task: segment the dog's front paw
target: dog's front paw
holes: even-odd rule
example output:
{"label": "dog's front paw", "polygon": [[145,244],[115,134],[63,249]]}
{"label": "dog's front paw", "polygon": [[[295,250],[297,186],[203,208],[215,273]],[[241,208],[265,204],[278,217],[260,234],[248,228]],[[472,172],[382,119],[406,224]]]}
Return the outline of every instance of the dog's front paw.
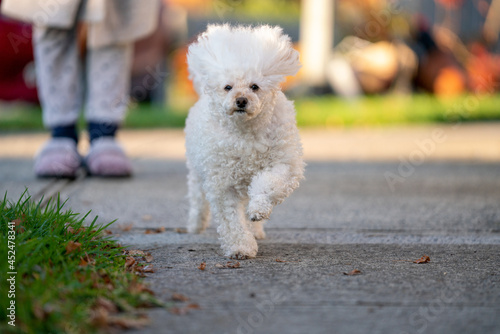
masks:
{"label": "dog's front paw", "polygon": [[258,249],[258,246],[256,241],[252,234],[248,233],[243,239],[236,240],[232,243],[223,243],[222,247],[225,252],[225,255],[233,259],[238,259],[242,260],[256,257]]}
{"label": "dog's front paw", "polygon": [[273,207],[271,203],[266,196],[257,196],[251,199],[248,206],[248,212],[250,220],[254,222],[257,221],[265,220],[269,219]]}
{"label": "dog's front paw", "polygon": [[247,255],[243,255],[239,253],[238,253],[236,254],[235,254],[229,257],[232,259],[237,260],[245,260],[251,258]]}

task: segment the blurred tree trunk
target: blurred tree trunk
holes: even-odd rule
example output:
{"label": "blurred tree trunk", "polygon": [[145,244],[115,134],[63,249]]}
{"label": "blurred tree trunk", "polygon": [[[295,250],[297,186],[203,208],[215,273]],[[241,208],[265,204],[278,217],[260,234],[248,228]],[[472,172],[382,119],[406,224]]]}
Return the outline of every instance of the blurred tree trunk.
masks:
{"label": "blurred tree trunk", "polygon": [[332,52],[333,46],[334,18],[334,0],[302,0],[301,5],[300,40],[301,61],[303,65],[302,74],[305,84],[315,87],[321,87],[326,85],[326,68],[327,62]]}

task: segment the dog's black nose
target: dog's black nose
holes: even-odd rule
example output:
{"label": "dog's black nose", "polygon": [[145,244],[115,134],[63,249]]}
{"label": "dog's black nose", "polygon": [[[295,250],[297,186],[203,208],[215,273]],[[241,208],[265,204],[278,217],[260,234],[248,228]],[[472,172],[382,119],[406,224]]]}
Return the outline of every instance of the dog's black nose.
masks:
{"label": "dog's black nose", "polygon": [[236,99],[236,104],[238,108],[245,108],[247,103],[248,103],[248,99],[245,97],[239,97],[237,98]]}

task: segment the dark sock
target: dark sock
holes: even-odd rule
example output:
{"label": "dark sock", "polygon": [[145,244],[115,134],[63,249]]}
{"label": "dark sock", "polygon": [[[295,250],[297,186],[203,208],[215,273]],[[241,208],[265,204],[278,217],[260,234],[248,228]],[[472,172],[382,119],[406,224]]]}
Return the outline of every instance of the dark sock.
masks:
{"label": "dark sock", "polygon": [[77,144],[78,140],[78,137],[76,129],[76,125],[72,124],[74,125],[59,126],[53,127],[51,130],[51,134],[53,138],[68,138],[73,139]]}
{"label": "dark sock", "polygon": [[88,125],[88,130],[91,144],[95,139],[97,139],[103,137],[114,137],[116,132],[118,129],[118,125],[114,123],[105,123],[93,122],[89,122]]}

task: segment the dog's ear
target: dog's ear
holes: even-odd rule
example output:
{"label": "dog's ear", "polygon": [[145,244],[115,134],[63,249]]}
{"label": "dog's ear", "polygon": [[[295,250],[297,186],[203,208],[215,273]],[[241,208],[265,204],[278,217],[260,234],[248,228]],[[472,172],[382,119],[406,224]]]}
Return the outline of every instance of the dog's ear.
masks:
{"label": "dog's ear", "polygon": [[217,52],[214,48],[220,47],[217,42],[220,42],[208,37],[220,30],[227,30],[229,29],[227,25],[209,25],[206,31],[198,36],[197,41],[191,44],[188,49],[187,60],[189,73],[189,77],[193,82],[194,87],[198,94],[201,95],[205,89],[205,85],[210,82],[211,73],[213,73],[218,70],[222,72],[222,66],[223,62],[220,58],[220,52]]}
{"label": "dog's ear", "polygon": [[264,54],[262,74],[270,80],[278,83],[285,80],[286,76],[295,75],[301,67],[298,51],[294,49],[289,36],[284,34],[281,28],[277,26],[273,27],[265,25],[254,29],[261,35],[265,42],[264,49],[265,50]]}

